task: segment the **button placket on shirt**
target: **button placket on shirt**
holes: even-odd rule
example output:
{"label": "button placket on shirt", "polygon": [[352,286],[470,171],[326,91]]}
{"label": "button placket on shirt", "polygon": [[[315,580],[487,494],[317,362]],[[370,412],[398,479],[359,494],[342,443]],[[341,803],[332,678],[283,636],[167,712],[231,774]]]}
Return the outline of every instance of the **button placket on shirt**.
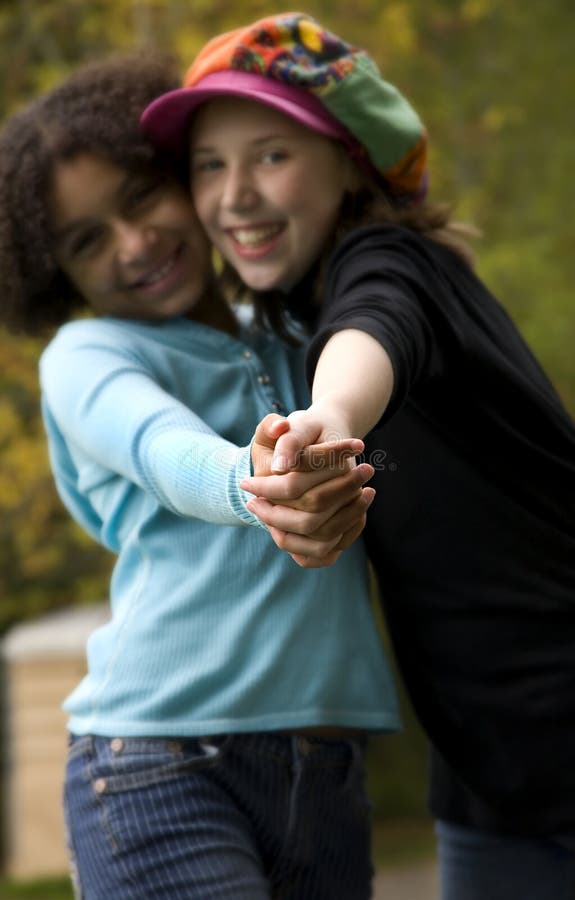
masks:
{"label": "button placket on shirt", "polygon": [[256,377],[258,383],[261,387],[266,398],[267,404],[275,411],[281,414],[285,412],[285,409],[275,393],[271,376],[264,371],[261,371],[261,366],[257,357],[251,350],[246,349],[241,353],[242,357],[246,362],[255,366],[259,371]]}

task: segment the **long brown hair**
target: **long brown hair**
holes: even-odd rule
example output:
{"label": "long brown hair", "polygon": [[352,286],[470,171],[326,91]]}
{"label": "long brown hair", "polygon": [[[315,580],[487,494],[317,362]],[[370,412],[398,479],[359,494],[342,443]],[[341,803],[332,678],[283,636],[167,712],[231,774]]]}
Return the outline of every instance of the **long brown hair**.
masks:
{"label": "long brown hair", "polygon": [[[424,202],[420,204],[402,207],[393,204],[380,186],[365,183],[355,193],[346,193],[343,199],[338,222],[332,236],[327,242],[317,263],[309,289],[310,312],[319,307],[323,299],[324,276],[328,260],[336,247],[354,228],[374,224],[403,226],[448,248],[473,269],[475,260],[470,240],[479,236],[479,231],[471,225],[453,221],[451,207],[446,204]],[[285,300],[285,294],[280,291],[257,292],[249,290],[230,266],[226,264],[222,272],[222,281],[226,291],[232,298],[244,299],[253,303],[257,321],[264,327],[269,327],[290,343],[296,342]]]}

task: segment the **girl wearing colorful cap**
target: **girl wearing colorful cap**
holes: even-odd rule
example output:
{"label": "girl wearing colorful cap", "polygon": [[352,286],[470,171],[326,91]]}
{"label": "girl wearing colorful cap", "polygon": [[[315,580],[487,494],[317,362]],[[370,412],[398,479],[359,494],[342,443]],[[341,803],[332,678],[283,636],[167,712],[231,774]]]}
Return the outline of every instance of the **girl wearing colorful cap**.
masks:
{"label": "girl wearing colorful cap", "polygon": [[[426,201],[426,130],[406,99],[382,77],[372,59],[304,15],[285,13],[220,36],[206,46],[191,67],[181,89],[155,101],[144,114],[143,127],[159,146],[189,156],[191,188],[198,213],[211,239],[246,287],[254,291],[263,317],[280,330],[293,318],[306,321],[314,335],[306,362],[315,400],[309,410],[287,417],[292,429],[277,441],[274,472],[288,472],[305,444],[330,435],[366,435],[367,457],[375,466],[377,491],[365,531],[399,665],[418,716],[432,741],[431,810],[437,821],[443,900],[507,900],[511,896],[545,899],[572,895],[575,873],[575,427],[553,387],[504,310],[474,274],[468,246],[446,211]],[[260,498],[254,508],[270,527],[281,522],[276,475],[242,482]],[[284,421],[268,429],[278,437]]]}
{"label": "girl wearing colorful cap", "polygon": [[[173,71],[161,63],[130,59],[88,67],[10,119],[0,134],[0,265],[4,322],[22,333],[60,326],[41,357],[42,406],[56,486],[66,507],[87,533],[117,556],[110,588],[111,619],[89,638],[87,675],[65,701],[71,736],[66,779],[66,817],[80,896],[88,900],[143,898],[356,900],[370,896],[369,819],[363,786],[364,736],[397,728],[395,694],[372,615],[363,547],[356,542],[331,567],[307,568],[316,553],[335,556],[360,529],[371,490],[361,488],[372,467],[349,469],[345,458],[329,460],[341,474],[336,493],[313,457],[306,473],[293,473],[298,493],[306,492],[306,509],[284,509],[287,546],[303,566],[276,548],[239,482],[262,462],[267,446],[251,438],[260,419],[281,407],[287,411],[309,403],[300,350],[237,319],[215,284],[209,247],[184,186],[172,177],[138,129],[139,114],[151,99],[175,85]],[[345,440],[334,448],[342,457],[364,446]],[[332,512],[314,512],[327,495]]]}

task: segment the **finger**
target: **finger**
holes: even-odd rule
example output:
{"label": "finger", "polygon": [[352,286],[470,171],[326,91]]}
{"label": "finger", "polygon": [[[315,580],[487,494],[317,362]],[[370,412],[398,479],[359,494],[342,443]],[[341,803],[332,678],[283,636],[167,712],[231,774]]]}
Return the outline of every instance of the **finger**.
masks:
{"label": "finger", "polygon": [[272,464],[272,470],[279,473],[288,471],[296,466],[299,458],[306,447],[318,441],[322,430],[321,423],[315,422],[305,414],[301,415],[298,410],[288,416],[289,430],[283,434],[276,447]]}
{"label": "finger", "polygon": [[294,560],[300,567],[307,568],[316,568],[329,566],[335,563],[343,551],[351,546],[363,532],[366,522],[367,516],[364,514],[353,526],[346,530],[336,547],[325,556],[318,558],[310,556],[304,556],[292,553],[291,555]]}
{"label": "finger", "polygon": [[[300,567],[307,568],[316,568],[329,566],[334,564],[339,557],[342,551],[350,547],[361,534],[366,524],[366,512],[364,512],[354,523],[352,526],[345,530],[340,540],[333,550],[322,557],[305,556],[293,553],[290,554],[294,560]],[[366,511],[372,503],[375,496],[375,491],[371,488],[365,488],[364,490],[368,499],[366,505]]]}
{"label": "finger", "polygon": [[363,531],[367,520],[367,516],[363,516],[363,518],[357,522],[349,529],[344,533],[340,541],[334,549],[340,552],[350,547],[361,534]]}
{"label": "finger", "polygon": [[319,469],[337,468],[347,464],[353,463],[354,458],[364,451],[364,442],[353,437],[332,442],[327,442],[306,447],[298,460],[298,471],[313,471]]}
{"label": "finger", "polygon": [[277,441],[272,462],[272,471],[276,473],[287,472],[294,469],[301,471],[311,471],[328,468],[341,467],[345,461],[363,452],[364,448],[364,442],[356,438],[349,438],[309,445],[302,445],[297,433],[290,431],[281,436]]}
{"label": "finger", "polygon": [[366,515],[367,511],[371,505],[375,496],[375,490],[371,488],[364,488],[359,496],[346,506],[339,510],[331,517],[315,532],[311,532],[306,536],[312,539],[329,541],[338,534],[343,535],[336,549],[345,549],[349,544],[343,546],[341,542],[348,532],[354,532],[359,524],[359,531],[349,540],[351,544],[365,527]]}
{"label": "finger", "polygon": [[291,501],[295,501],[310,490],[323,482],[346,475],[349,470],[343,469],[337,470],[316,470],[312,472],[292,472],[280,475],[255,475],[241,480],[240,487],[244,490],[274,502],[287,503]]}
{"label": "finger", "polygon": [[280,436],[289,431],[290,426],[287,418],[276,414],[268,414],[267,418],[274,421],[270,421],[268,427],[268,431],[271,437],[277,440]]}
{"label": "finger", "polygon": [[372,488],[355,490],[349,502],[342,506],[340,500],[336,507],[318,512],[307,512],[271,503],[261,498],[251,499],[247,505],[251,512],[269,527],[319,541],[330,541],[334,538],[339,538],[359,519],[364,516],[376,493]]}
{"label": "finger", "polygon": [[274,448],[278,438],[284,431],[288,431],[290,426],[286,418],[274,413],[270,413],[261,420],[256,429],[254,437],[254,443],[259,444],[270,449]]}
{"label": "finger", "polygon": [[339,557],[341,553],[340,551],[332,551],[324,557],[318,558],[291,553],[289,554],[300,567],[305,568],[319,568],[333,565]]}
{"label": "finger", "polygon": [[[304,496],[307,492],[321,484],[335,482],[340,478],[351,478],[354,484],[358,487],[374,475],[374,468],[366,462],[350,470],[343,461],[345,466],[340,469],[319,469],[308,472],[291,472],[283,475],[255,476],[242,479],[240,486],[243,490],[273,502],[286,504],[297,501]],[[336,485],[332,490],[335,494],[338,489]],[[345,487],[340,482],[339,487]]]}
{"label": "finger", "polygon": [[311,488],[294,500],[287,500],[278,505],[311,513],[322,514],[324,521],[360,495],[361,489],[370,479],[373,475],[374,471],[370,464],[363,464],[336,478],[331,479]]}
{"label": "finger", "polygon": [[[271,529],[277,529],[292,534],[307,537],[320,529],[336,510],[330,510],[327,514],[315,513],[310,513],[284,506],[274,504],[262,498],[254,498],[248,502],[247,508]],[[336,535],[338,539],[342,536],[343,531]]]}
{"label": "finger", "polygon": [[257,426],[251,446],[251,460],[254,472],[259,476],[265,476],[270,474],[273,455],[277,436],[289,428],[289,424],[285,418],[273,413],[267,415]]}
{"label": "finger", "polygon": [[270,528],[270,535],[279,548],[289,553],[319,559],[324,557],[332,551],[342,538],[342,534],[336,536],[330,540],[316,540],[297,534],[285,532],[282,529]]}
{"label": "finger", "polygon": [[[298,467],[301,458],[306,446],[310,441],[306,440],[305,433],[301,431],[290,430],[279,437],[275,447],[272,463],[272,471],[279,474],[286,472]],[[318,437],[315,434],[314,440]]]}
{"label": "finger", "polygon": [[[251,498],[246,505],[248,509],[269,527],[275,527],[288,532],[309,536],[320,529],[341,511],[346,510],[341,516],[346,516],[345,523],[348,528],[351,524],[349,517],[349,503],[362,500],[362,485],[354,469],[346,476],[339,479],[342,485],[335,494],[324,501],[321,488],[309,492],[294,504],[290,502],[277,504],[260,497]],[[330,531],[334,532],[333,525]]]}

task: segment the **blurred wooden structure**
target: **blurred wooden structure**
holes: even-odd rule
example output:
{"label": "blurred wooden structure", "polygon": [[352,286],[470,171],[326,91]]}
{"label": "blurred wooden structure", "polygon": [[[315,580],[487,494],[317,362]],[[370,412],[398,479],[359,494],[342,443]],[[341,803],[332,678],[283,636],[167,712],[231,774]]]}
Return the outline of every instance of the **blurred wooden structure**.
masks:
{"label": "blurred wooden structure", "polygon": [[90,633],[108,618],[108,607],[98,606],[65,609],[12,629],[3,640],[0,650],[2,659],[4,688],[2,729],[4,737],[2,779],[3,829],[5,848],[4,873],[15,878],[32,878],[64,874],[67,868],[61,798],[66,750],[66,716],[61,707],[62,701],[85,673],[85,643]]}

